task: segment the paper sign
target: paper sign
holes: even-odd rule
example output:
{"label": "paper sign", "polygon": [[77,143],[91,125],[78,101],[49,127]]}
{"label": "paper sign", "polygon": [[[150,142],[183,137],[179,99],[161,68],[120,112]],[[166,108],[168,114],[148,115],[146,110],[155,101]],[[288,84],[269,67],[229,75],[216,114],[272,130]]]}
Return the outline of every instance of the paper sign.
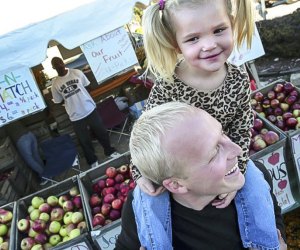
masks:
{"label": "paper sign", "polygon": [[115,247],[115,245],[117,238],[121,231],[121,225],[118,226],[113,228],[113,229],[103,233],[102,232],[98,238],[97,236],[97,241],[102,250],[113,250]]}
{"label": "paper sign", "polygon": [[236,46],[228,59],[229,62],[235,65],[239,66],[245,63],[246,62],[253,60],[264,55],[265,53],[262,42],[257,29],[255,25],[255,30],[252,42],[251,48],[249,49],[248,50],[246,42],[245,40],[239,49],[239,51]]}
{"label": "paper sign", "polygon": [[272,178],[273,186],[273,192],[277,199],[278,203],[282,210],[282,211],[290,207],[296,203],[291,192],[291,188],[289,183],[288,174],[284,157],[283,151],[283,147],[282,147],[258,159],[257,160],[263,163],[270,173]]}
{"label": "paper sign", "polygon": [[31,72],[28,68],[21,68],[16,70],[10,71],[4,74],[0,75],[0,127],[12,121],[44,109],[45,105],[43,98],[39,89]]}
{"label": "paper sign", "polygon": [[64,248],[64,250],[87,250],[91,249],[87,246],[85,242],[79,242],[81,243],[77,243],[74,245],[73,246]]}
{"label": "paper sign", "polygon": [[293,157],[295,162],[298,175],[298,179],[300,176],[300,133],[291,137],[291,141],[292,151]]}
{"label": "paper sign", "polygon": [[81,48],[92,70],[97,81],[100,82],[134,65],[138,64],[137,58],[131,42],[127,33],[124,27],[119,28],[114,30],[101,36],[82,45]]}

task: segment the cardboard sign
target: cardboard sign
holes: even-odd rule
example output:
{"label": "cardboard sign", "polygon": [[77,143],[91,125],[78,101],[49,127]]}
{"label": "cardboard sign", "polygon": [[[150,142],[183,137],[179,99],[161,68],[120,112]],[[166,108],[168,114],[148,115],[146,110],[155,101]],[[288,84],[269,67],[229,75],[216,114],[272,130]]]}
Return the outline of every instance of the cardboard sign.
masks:
{"label": "cardboard sign", "polygon": [[10,71],[4,74],[0,75],[0,127],[8,123],[30,114],[35,113],[44,109],[45,105],[43,98],[39,89],[31,72],[28,68],[21,68],[16,70]]}
{"label": "cardboard sign", "polygon": [[297,171],[298,175],[298,179],[300,176],[300,132],[299,134],[293,135],[291,138],[291,148],[293,156]]}
{"label": "cardboard sign", "polygon": [[98,83],[120,72],[133,66],[138,64],[137,58],[131,42],[127,33],[124,27],[119,28],[114,30],[101,36],[82,45],[81,48],[91,68]]}
{"label": "cardboard sign", "polygon": [[64,248],[64,250],[88,250],[90,249],[85,242],[79,242],[81,243],[76,243],[75,245],[68,247]]}
{"label": "cardboard sign", "polygon": [[263,163],[270,173],[273,183],[273,191],[277,199],[279,205],[283,211],[288,208],[294,205],[295,201],[292,194],[290,185],[288,177],[288,172],[287,170],[283,152],[283,147],[282,147],[258,159],[257,160]]}
{"label": "cardboard sign", "polygon": [[117,238],[121,231],[121,225],[115,227],[110,230],[104,232],[100,234],[101,235],[96,238],[97,242],[101,248],[103,250],[113,250],[115,247],[115,245]]}

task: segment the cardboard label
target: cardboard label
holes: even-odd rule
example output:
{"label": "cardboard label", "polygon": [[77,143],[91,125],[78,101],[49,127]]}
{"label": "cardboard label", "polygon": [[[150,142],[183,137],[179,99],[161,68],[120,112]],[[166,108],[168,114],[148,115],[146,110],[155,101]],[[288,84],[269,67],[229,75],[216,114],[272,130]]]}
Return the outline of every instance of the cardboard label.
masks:
{"label": "cardboard label", "polygon": [[6,124],[30,114],[35,113],[44,109],[45,105],[44,100],[39,89],[31,72],[28,68],[21,68],[16,70],[10,71],[4,74],[0,75],[0,127]]}
{"label": "cardboard label", "polygon": [[282,211],[290,207],[295,204],[295,201],[292,194],[290,185],[288,177],[288,172],[286,166],[285,160],[284,158],[283,147],[282,147],[258,159],[257,160],[263,163],[270,173],[273,183],[273,191],[277,199],[278,203],[282,210]]}
{"label": "cardboard label", "polygon": [[298,179],[299,179],[300,173],[300,133],[291,137],[291,148],[293,156],[297,171],[298,175]]}
{"label": "cardboard label", "polygon": [[68,247],[64,248],[64,250],[89,250],[89,248],[85,242],[79,242],[81,243],[76,243],[75,245]]}
{"label": "cardboard label", "polygon": [[100,234],[101,235],[97,237],[97,241],[102,250],[112,250],[114,249],[117,238],[121,231],[121,225],[120,225],[108,231],[106,231]]}

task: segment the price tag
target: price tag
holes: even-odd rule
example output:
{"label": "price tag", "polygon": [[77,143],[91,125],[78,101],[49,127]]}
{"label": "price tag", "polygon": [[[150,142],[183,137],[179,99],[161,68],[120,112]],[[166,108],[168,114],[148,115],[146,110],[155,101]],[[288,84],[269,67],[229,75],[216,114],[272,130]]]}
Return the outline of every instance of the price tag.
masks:
{"label": "price tag", "polygon": [[290,207],[295,204],[295,201],[292,194],[290,185],[288,177],[288,174],[284,157],[283,147],[282,147],[270,153],[265,155],[257,160],[263,163],[270,173],[272,178],[273,186],[273,191],[282,210],[284,210]]}
{"label": "price tag", "polygon": [[87,246],[85,242],[79,242],[81,243],[76,243],[75,245],[68,247],[64,248],[64,250],[89,250],[89,247]]}
{"label": "price tag", "polygon": [[121,225],[118,226],[108,231],[103,231],[96,239],[98,243],[102,250],[112,250],[114,249],[117,238],[121,231]]}
{"label": "price tag", "polygon": [[292,152],[298,175],[298,178],[300,178],[300,133],[291,137],[291,144]]}

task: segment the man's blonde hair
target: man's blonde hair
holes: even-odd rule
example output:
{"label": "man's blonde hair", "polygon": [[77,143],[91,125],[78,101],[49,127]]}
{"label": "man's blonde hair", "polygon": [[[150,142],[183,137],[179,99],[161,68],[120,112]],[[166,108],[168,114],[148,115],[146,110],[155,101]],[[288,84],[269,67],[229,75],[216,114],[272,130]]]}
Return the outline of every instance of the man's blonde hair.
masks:
{"label": "man's blonde hair", "polygon": [[162,185],[163,180],[172,177],[176,177],[185,178],[182,175],[183,172],[178,160],[175,155],[170,155],[164,146],[163,139],[168,131],[181,121],[185,120],[187,116],[200,110],[185,103],[177,102],[170,102],[155,107],[150,110],[144,112],[136,122],[133,127],[131,134],[129,145],[132,161],[133,164],[137,166],[143,176],[149,179],[158,185]]}

